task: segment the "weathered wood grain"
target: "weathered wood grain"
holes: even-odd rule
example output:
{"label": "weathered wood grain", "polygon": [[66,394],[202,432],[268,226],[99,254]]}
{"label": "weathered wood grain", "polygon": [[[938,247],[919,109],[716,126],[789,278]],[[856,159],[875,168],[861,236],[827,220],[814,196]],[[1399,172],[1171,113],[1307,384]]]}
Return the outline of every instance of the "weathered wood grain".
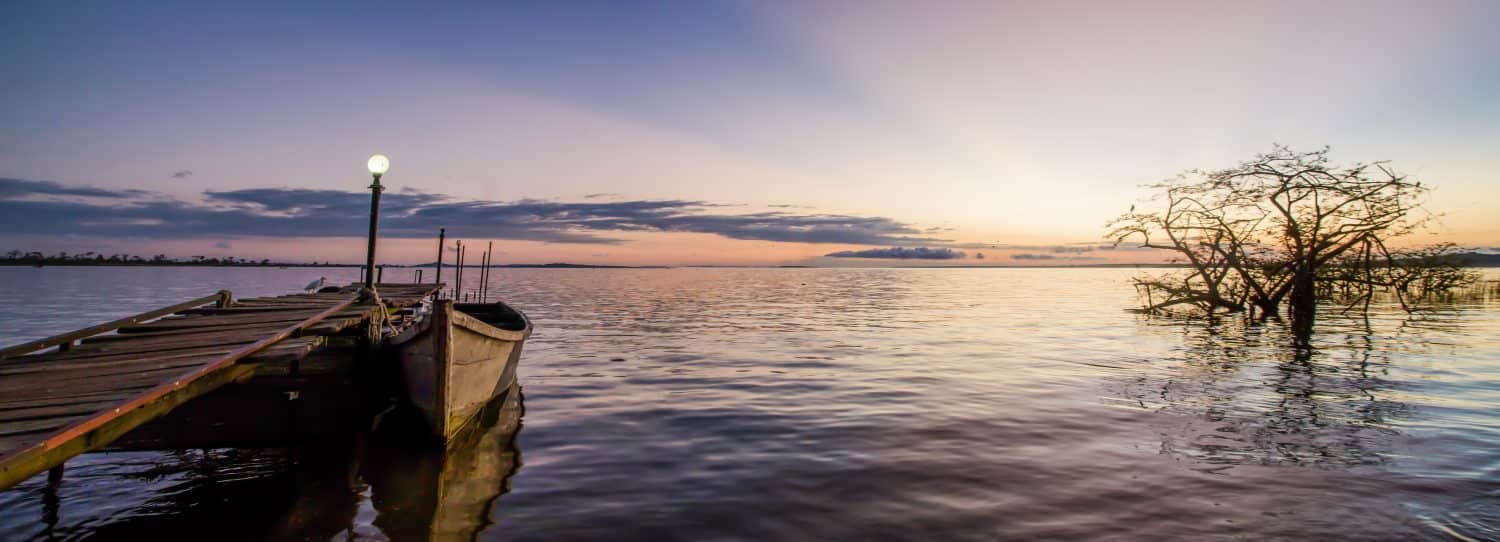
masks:
{"label": "weathered wood grain", "polygon": [[0,360],[33,352],[53,346],[68,345],[81,338],[110,331],[122,326],[146,321],[190,308],[212,303],[228,304],[231,295],[226,289],[216,293],[175,305],[146,312],[78,330],[0,349]]}
{"label": "weathered wood grain", "polygon": [[[309,374],[336,374],[350,370],[346,354],[313,355],[333,340],[344,346],[378,329],[370,325],[391,310],[416,305],[442,285],[380,285],[380,299],[387,305],[356,304],[358,294],[351,290],[322,294],[300,294],[232,301],[226,292],[7,349],[9,359],[0,359],[0,490],[75,456],[108,444],[141,424],[170,412],[174,407],[232,382],[247,381],[259,371],[266,377],[294,387]],[[33,353],[51,346],[67,346],[66,351]],[[359,326],[362,332],[344,333]]]}

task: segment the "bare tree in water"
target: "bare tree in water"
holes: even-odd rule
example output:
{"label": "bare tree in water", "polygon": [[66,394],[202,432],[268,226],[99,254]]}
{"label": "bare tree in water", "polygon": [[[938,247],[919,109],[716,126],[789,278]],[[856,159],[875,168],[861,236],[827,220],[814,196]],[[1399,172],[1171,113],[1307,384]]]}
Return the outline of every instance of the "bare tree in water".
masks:
{"label": "bare tree in water", "polygon": [[1350,302],[1348,308],[1367,306],[1376,292],[1393,292],[1406,308],[1412,296],[1438,294],[1472,281],[1475,276],[1456,263],[1457,246],[1449,245],[1408,249],[1396,249],[1393,242],[1422,228],[1433,217],[1420,206],[1429,189],[1379,162],[1339,166],[1330,164],[1327,148],[1305,153],[1279,146],[1229,170],[1192,170],[1150,187],[1161,192],[1147,204],[1153,209],[1137,211],[1135,206],[1109,224],[1115,244],[1136,241],[1146,247],[1171,251],[1187,270],[1135,279],[1148,311],[1161,313],[1187,307],[1209,313],[1248,311],[1259,318],[1278,317],[1284,302],[1298,342],[1305,343],[1312,330],[1317,302],[1321,298],[1339,297]]}

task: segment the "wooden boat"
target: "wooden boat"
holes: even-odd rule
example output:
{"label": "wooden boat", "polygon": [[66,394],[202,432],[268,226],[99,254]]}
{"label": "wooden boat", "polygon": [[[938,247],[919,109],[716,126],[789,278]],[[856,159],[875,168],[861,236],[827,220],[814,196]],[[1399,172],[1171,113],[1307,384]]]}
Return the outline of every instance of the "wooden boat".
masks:
{"label": "wooden boat", "polygon": [[515,384],[517,367],[523,344],[533,330],[531,324],[522,313],[502,303],[456,304],[451,300],[437,300],[427,314],[388,341],[397,348],[408,399],[425,417],[431,431],[445,442],[453,440],[485,405]]}

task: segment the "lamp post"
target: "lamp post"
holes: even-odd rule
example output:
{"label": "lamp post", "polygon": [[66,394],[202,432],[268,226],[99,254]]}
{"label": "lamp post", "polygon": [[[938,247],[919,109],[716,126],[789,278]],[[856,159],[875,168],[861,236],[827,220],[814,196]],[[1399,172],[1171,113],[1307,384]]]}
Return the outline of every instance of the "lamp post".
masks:
{"label": "lamp post", "polygon": [[380,195],[384,188],[380,183],[381,177],[388,171],[390,163],[388,158],[382,154],[375,154],[368,159],[367,166],[374,179],[370,188],[372,192],[368,239],[366,270],[364,287],[373,289],[374,279]]}

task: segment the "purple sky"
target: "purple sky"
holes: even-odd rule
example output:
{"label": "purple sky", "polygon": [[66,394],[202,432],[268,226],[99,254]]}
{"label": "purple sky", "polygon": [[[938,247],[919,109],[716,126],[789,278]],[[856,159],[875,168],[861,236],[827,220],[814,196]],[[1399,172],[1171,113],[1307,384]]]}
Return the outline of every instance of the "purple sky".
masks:
{"label": "purple sky", "polygon": [[6,2],[0,8],[0,69],[9,76],[0,109],[0,224],[3,249],[205,254],[358,261],[363,250],[360,205],[346,195],[368,185],[363,159],[375,151],[391,155],[390,194],[407,194],[413,216],[393,214],[382,253],[393,263],[430,260],[425,230],[446,224],[473,242],[497,240],[506,262],[673,263],[832,263],[823,254],[925,246],[993,255],[985,263],[1003,263],[1020,254],[1131,260],[1140,254],[1091,255],[1074,249],[1100,241],[1104,222],[1146,194],[1138,186],[1192,167],[1226,167],[1280,142],[1303,148],[1332,145],[1338,161],[1383,160],[1437,188],[1430,207],[1446,213],[1434,236],[1476,246],[1500,246],[1500,152],[1500,2],[1140,3],[1094,2],[829,2],[485,3],[433,6],[359,3],[262,3],[229,7],[202,3]]}

